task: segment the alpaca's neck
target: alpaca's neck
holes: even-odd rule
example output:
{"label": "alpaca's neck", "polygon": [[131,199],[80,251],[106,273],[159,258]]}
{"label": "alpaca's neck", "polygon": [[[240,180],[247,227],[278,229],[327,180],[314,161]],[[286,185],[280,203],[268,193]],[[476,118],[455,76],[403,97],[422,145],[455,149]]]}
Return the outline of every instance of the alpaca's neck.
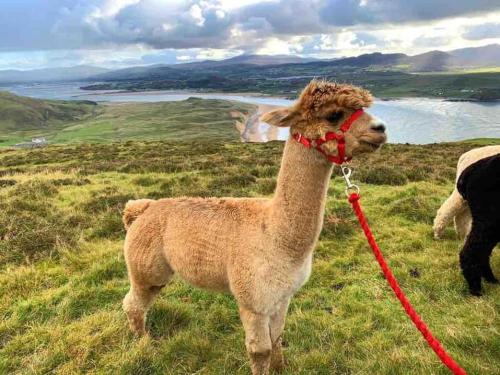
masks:
{"label": "alpaca's neck", "polygon": [[327,162],[323,155],[312,149],[308,149],[291,138],[290,137],[286,143],[274,198],[272,200],[272,217],[276,224],[277,234],[280,238],[280,242],[292,251],[299,254],[309,253],[312,249],[317,240],[322,227],[328,186],[333,167],[331,163]]}

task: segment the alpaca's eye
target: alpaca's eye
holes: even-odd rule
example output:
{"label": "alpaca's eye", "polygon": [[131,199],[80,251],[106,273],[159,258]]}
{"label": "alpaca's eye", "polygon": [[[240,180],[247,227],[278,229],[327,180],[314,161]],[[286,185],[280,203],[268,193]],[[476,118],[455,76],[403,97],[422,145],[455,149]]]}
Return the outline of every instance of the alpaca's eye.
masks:
{"label": "alpaca's eye", "polygon": [[326,118],[329,122],[336,122],[342,118],[343,114],[342,110],[331,114]]}

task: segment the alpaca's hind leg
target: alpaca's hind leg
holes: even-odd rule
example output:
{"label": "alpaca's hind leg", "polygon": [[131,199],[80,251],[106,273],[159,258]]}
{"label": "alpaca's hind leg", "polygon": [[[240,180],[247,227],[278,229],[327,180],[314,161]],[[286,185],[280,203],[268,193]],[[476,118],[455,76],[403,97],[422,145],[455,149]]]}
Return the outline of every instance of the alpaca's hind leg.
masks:
{"label": "alpaca's hind leg", "polygon": [[459,239],[465,239],[470,231],[471,230],[472,218],[470,210],[467,204],[461,211],[457,213],[454,219],[455,227],[457,234]]}
{"label": "alpaca's hind leg", "polygon": [[269,316],[255,313],[243,307],[240,307],[240,315],[245,332],[245,342],[248,354],[250,358],[253,375],[268,375],[269,373],[272,345],[270,335],[270,320]]}
{"label": "alpaca's hind leg", "polygon": [[275,314],[270,317],[270,332],[272,345],[271,362],[271,368],[276,371],[281,372],[284,368],[285,364],[283,355],[282,350],[282,334],[285,324],[285,320],[288,309],[289,299],[288,299],[280,304],[278,309]]}
{"label": "alpaca's hind leg", "polygon": [[493,283],[496,280],[491,271],[489,263],[489,259],[492,251],[497,242],[496,241],[493,234],[486,228],[482,225],[477,224],[473,222],[471,231],[468,236],[460,255],[460,263],[463,274],[469,286],[470,293],[477,296],[481,296],[481,277],[492,280]]}
{"label": "alpaca's hind leg", "polygon": [[496,233],[497,239],[492,239],[488,247],[485,247],[484,251],[481,255],[482,277],[488,282],[494,284],[498,284],[499,280],[494,276],[490,263],[490,259],[492,252],[498,241],[498,230]]}
{"label": "alpaca's hind leg", "polygon": [[124,253],[131,287],[123,301],[123,308],[127,316],[131,330],[138,335],[143,335],[145,332],[145,315],[163,286],[167,284],[173,274],[173,272],[163,255],[163,250],[159,240],[160,236],[152,241],[143,238],[143,234],[139,232],[133,226],[127,234],[124,249]]}
{"label": "alpaca's hind leg", "polygon": [[434,232],[434,237],[439,240],[446,226],[456,214],[462,210],[464,205],[466,202],[462,197],[459,192],[455,189],[445,202],[442,205],[437,212],[434,222],[433,228]]}
{"label": "alpaca's hind leg", "polygon": [[136,285],[133,285],[123,300],[123,308],[127,316],[127,317],[131,331],[135,334],[141,336],[145,334],[145,323],[146,315],[155,298],[159,293],[162,287],[163,286],[154,286],[144,287]]}
{"label": "alpaca's hind leg", "polygon": [[[499,280],[495,277],[491,268],[489,256],[488,259],[483,265],[482,270],[482,275],[485,280],[486,281],[493,284],[498,284]],[[493,250],[493,248],[492,247],[491,251]],[[490,253],[491,256],[491,252]]]}

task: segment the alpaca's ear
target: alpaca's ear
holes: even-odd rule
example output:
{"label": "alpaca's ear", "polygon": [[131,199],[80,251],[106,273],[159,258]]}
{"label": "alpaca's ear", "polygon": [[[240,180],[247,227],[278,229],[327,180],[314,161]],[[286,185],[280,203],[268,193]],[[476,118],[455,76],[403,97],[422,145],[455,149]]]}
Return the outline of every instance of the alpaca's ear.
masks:
{"label": "alpaca's ear", "polygon": [[297,113],[290,108],[280,108],[266,113],[260,117],[260,120],[274,126],[283,127],[289,127],[295,124],[297,117]]}

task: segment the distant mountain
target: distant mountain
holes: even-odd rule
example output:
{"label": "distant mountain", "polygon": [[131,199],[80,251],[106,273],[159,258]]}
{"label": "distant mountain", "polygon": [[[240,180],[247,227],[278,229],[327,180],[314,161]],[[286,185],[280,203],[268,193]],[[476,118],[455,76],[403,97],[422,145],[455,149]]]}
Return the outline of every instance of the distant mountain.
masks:
{"label": "distant mountain", "polygon": [[385,54],[378,52],[374,53],[360,55],[356,57],[349,57],[325,62],[331,66],[347,66],[352,67],[363,68],[373,66],[390,66],[398,64],[400,60],[405,58],[408,56],[401,53]]}
{"label": "distant mountain", "polygon": [[144,79],[144,77],[149,77],[149,79],[158,79],[164,77],[169,73],[175,75],[179,72],[171,66],[173,65],[156,64],[156,65],[133,67],[115,70],[106,72],[89,77],[89,80],[98,81],[117,80],[121,80],[125,79],[132,80]]}
{"label": "distant mountain", "polygon": [[298,67],[303,67],[302,74],[319,74],[318,69],[361,69],[373,67],[378,69],[403,70],[418,72],[431,71],[444,71],[452,69],[500,66],[500,45],[495,44],[483,47],[460,49],[446,52],[440,51],[432,51],[412,56],[400,53],[383,54],[379,52],[352,57],[348,57],[331,60],[318,60],[286,55],[271,56],[267,55],[242,55],[219,61],[210,60],[172,65],[159,65],[129,68],[108,72],[91,77],[89,80],[102,81],[131,81],[146,80],[150,81],[183,80],[215,79],[216,78],[223,79],[229,76],[241,78],[247,77],[262,78],[273,78],[277,74],[285,77],[289,71],[296,75]]}
{"label": "distant mountain", "polygon": [[161,88],[169,81],[186,81],[185,88],[197,87],[199,82],[233,80],[281,78],[287,77],[331,75],[344,70],[354,71],[369,68],[381,70],[397,70],[415,72],[427,72],[500,66],[500,45],[493,44],[484,47],[457,49],[450,51],[432,51],[412,56],[399,53],[384,54],[379,52],[352,57],[347,57],[329,60],[319,60],[287,55],[257,55],[245,54],[220,61],[210,60],[177,64],[161,64],[113,70],[89,66],[78,66],[70,68],[59,68],[25,71],[9,70],[0,72],[0,83],[44,82],[53,81],[151,81],[163,82]]}
{"label": "distant mountain", "polygon": [[457,49],[445,52],[436,50],[412,56],[397,53],[393,54],[374,53],[361,55],[356,57],[343,58],[334,61],[326,62],[326,64],[334,66],[347,66],[361,68],[373,66],[384,67],[393,67],[399,65],[408,65],[410,71],[442,71],[451,69],[468,68],[495,67],[500,65],[500,45],[496,44],[472,48]]}
{"label": "distant mountain", "polygon": [[246,64],[263,66],[266,65],[278,65],[296,63],[305,63],[313,61],[318,61],[318,59],[310,58],[306,58],[290,55],[266,55],[245,54],[222,60],[207,60],[199,62],[191,62],[172,65],[171,67],[176,68],[188,69],[209,68],[233,65]]}
{"label": "distant mountain", "polygon": [[500,44],[492,44],[487,46],[472,48],[466,48],[453,50],[448,52],[452,57],[452,66],[469,67],[496,67],[500,65]]}
{"label": "distant mountain", "polygon": [[249,65],[255,67],[273,65],[279,65],[295,63],[297,64],[320,60],[287,55],[277,55],[273,56],[267,55],[244,55],[246,54],[223,60],[209,60],[177,64],[159,64],[148,66],[134,67],[116,70],[93,76],[92,79],[98,81],[118,80],[161,79],[170,79],[187,78],[186,75],[192,75],[193,71],[210,70],[214,69],[218,71],[221,69],[245,65]]}
{"label": "distant mountain", "polygon": [[30,70],[0,70],[0,83],[24,83],[28,82],[73,81],[84,80],[90,77],[109,71],[109,69],[99,67],[80,65],[80,66],[57,68],[53,68]]}
{"label": "distant mountain", "polygon": [[401,64],[407,64],[410,66],[410,70],[418,72],[421,71],[442,71],[447,69],[451,64],[452,56],[446,52],[438,51],[432,51],[413,56],[408,56],[400,61]]}
{"label": "distant mountain", "polygon": [[297,67],[302,66],[306,69],[313,69],[317,67],[346,67],[365,68],[371,66],[391,66],[407,56],[403,54],[391,54],[373,53],[355,57],[327,60],[309,59],[285,55],[272,56],[262,55],[243,55],[219,61],[213,61],[209,60],[182,64],[168,65],[162,65],[128,68],[109,72],[91,77],[90,80],[99,81],[123,81],[146,80],[198,80],[202,74],[205,79],[208,74],[213,79],[220,75],[221,80],[226,74],[242,76],[250,74],[257,76],[272,76],[271,70],[289,67]]}
{"label": "distant mountain", "polygon": [[500,66],[500,45],[496,44],[492,44],[487,46],[479,47],[458,49],[444,52],[442,51],[432,51],[418,55],[408,57],[404,62],[408,63],[413,71],[443,71],[453,69],[482,68],[487,67],[495,67]]}

